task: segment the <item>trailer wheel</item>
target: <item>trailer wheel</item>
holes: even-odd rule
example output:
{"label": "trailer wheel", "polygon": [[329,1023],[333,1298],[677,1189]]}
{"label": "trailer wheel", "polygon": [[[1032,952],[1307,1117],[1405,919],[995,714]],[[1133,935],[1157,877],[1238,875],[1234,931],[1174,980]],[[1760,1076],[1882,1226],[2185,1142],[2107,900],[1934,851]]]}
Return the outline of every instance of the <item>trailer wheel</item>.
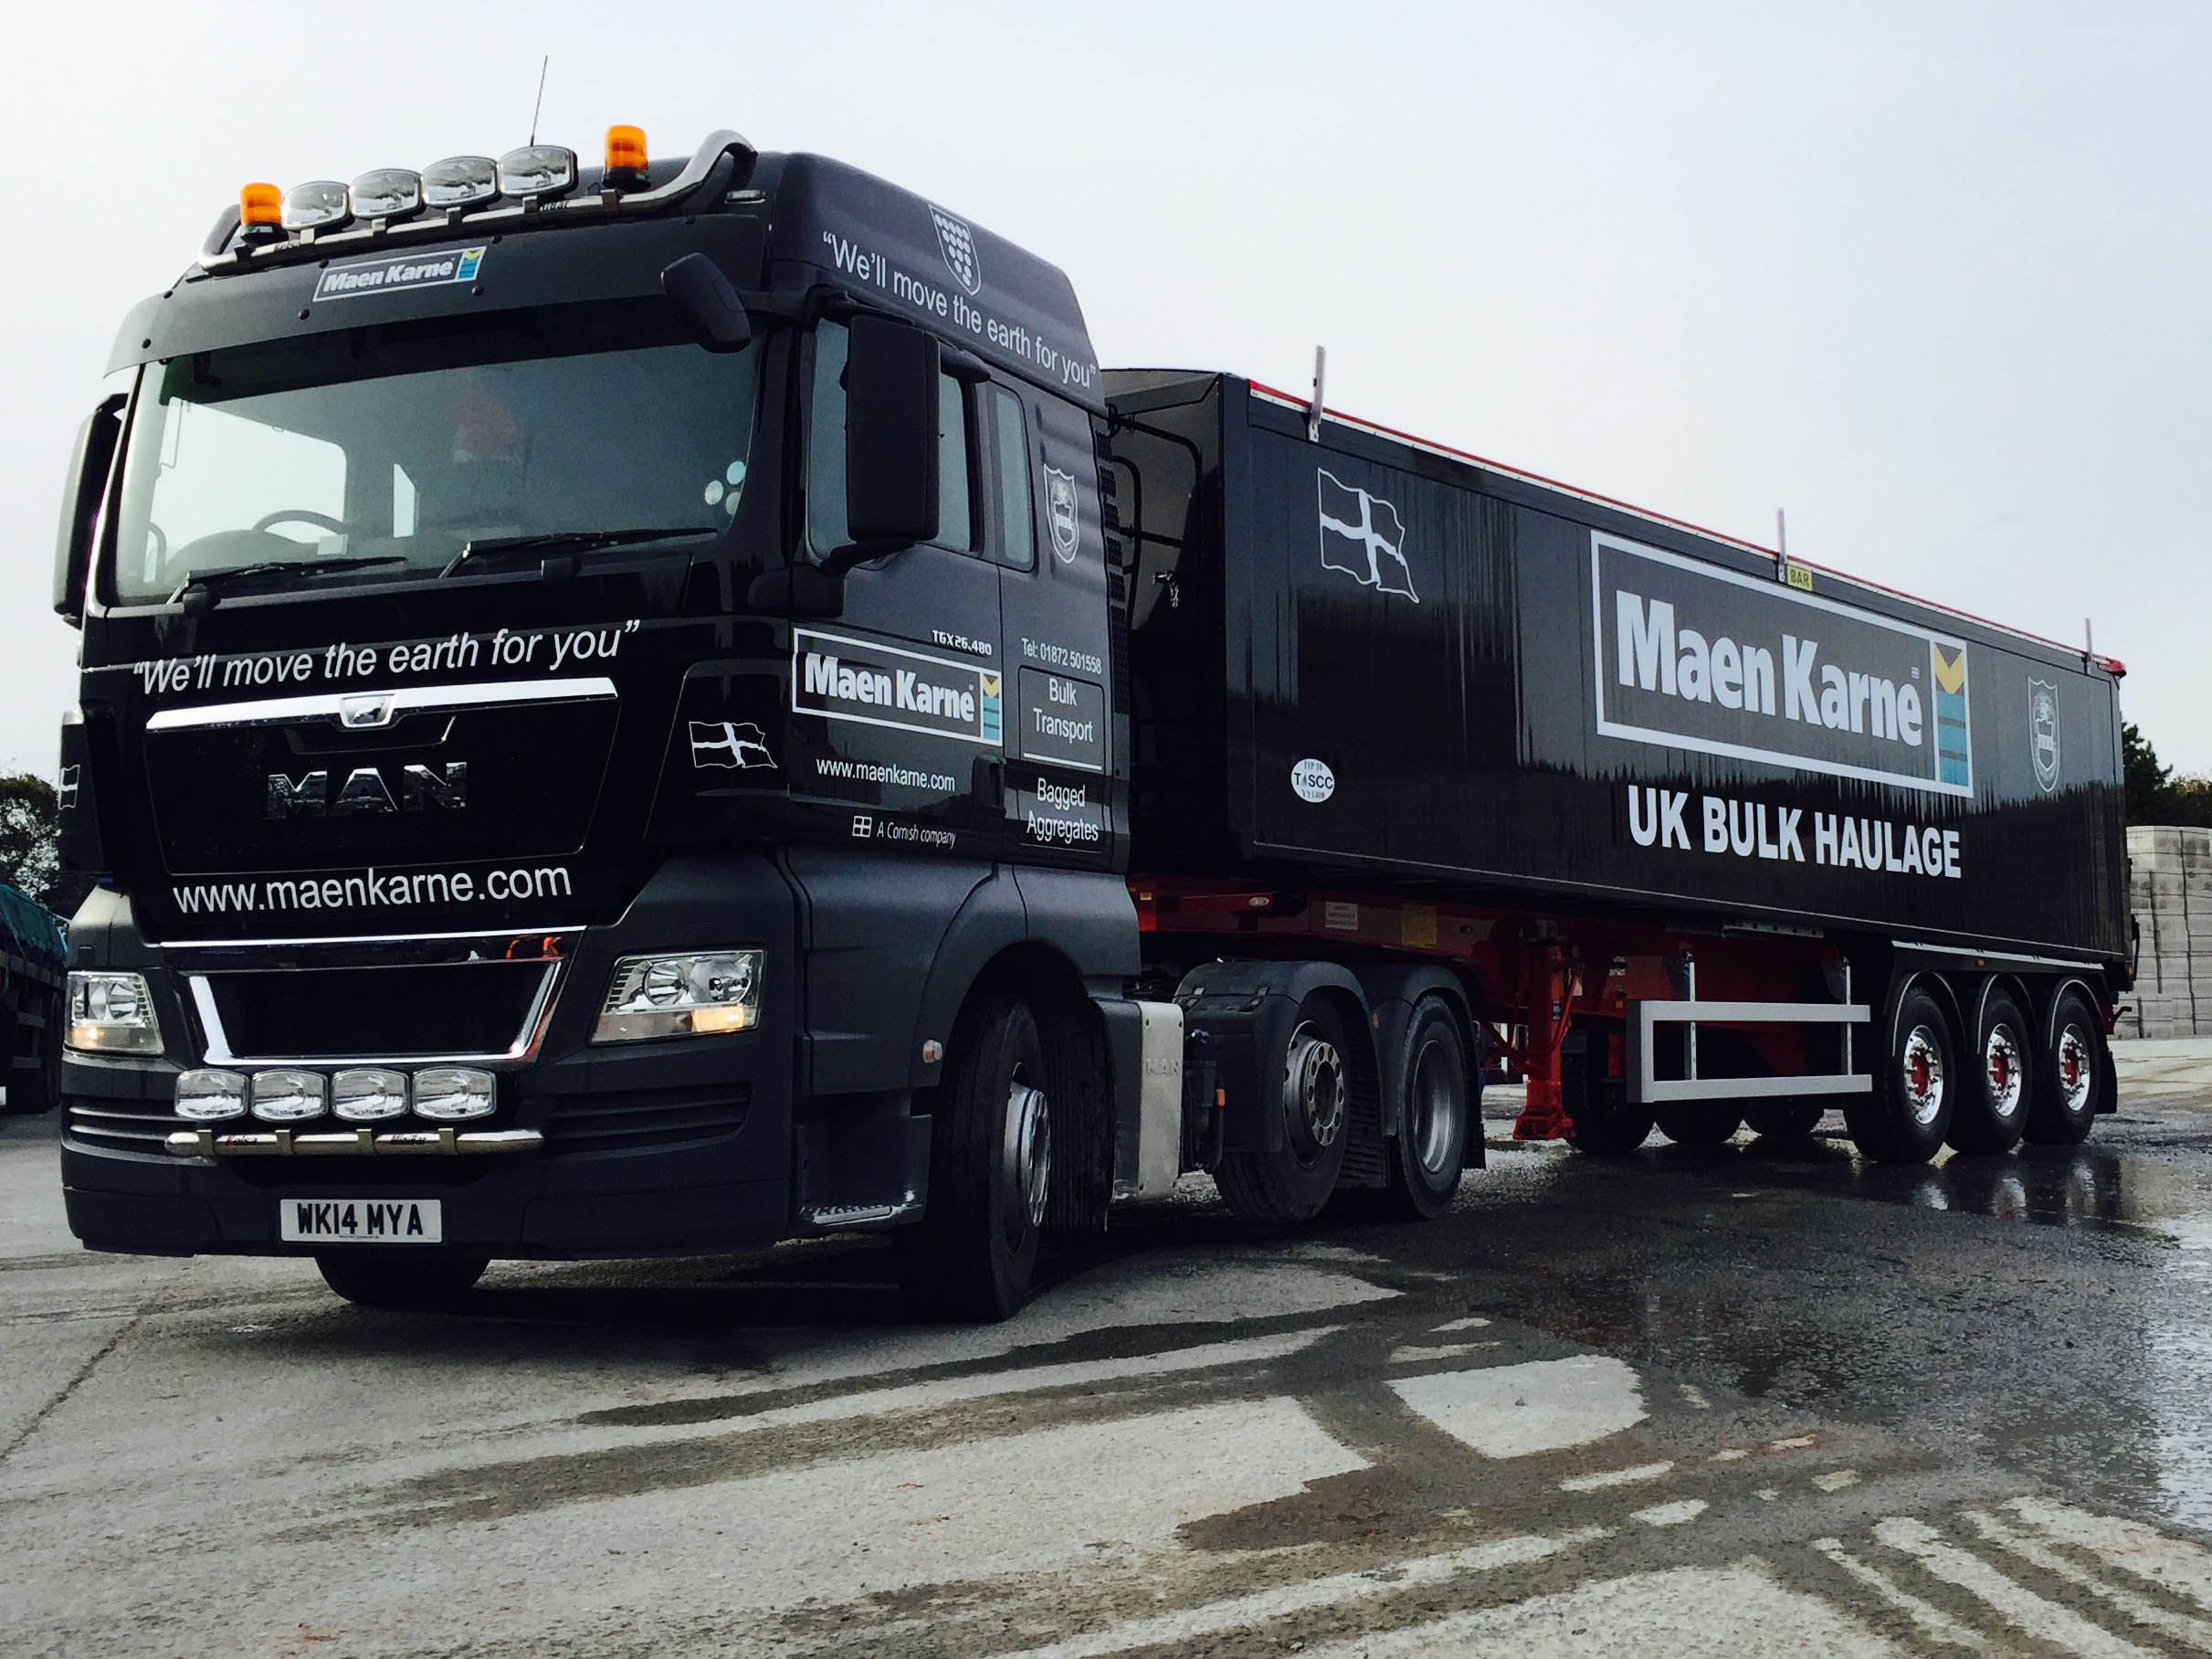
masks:
{"label": "trailer wheel", "polygon": [[10,1064],[5,1079],[7,1090],[5,1111],[12,1115],[36,1115],[48,1112],[59,1104],[62,1053],[60,998],[51,995],[35,995],[16,1016],[12,1034],[0,1051],[9,1055]]}
{"label": "trailer wheel", "polygon": [[1399,1132],[1391,1143],[1390,1208],[1407,1219],[1430,1220],[1448,1210],[1459,1186],[1470,1125],[1469,1068],[1456,1018],[1441,998],[1425,997],[1414,1009],[1409,1024],[1405,1090]]}
{"label": "trailer wheel", "polygon": [[1950,1126],[1961,1084],[1957,1042],[1942,1005],[1929,991],[1916,985],[1904,991],[1891,1016],[1886,1051],[1878,1062],[1869,1094],[1847,1096],[1846,1115],[1853,1140],[1862,1155],[1880,1163],[1925,1163],[1941,1147]]}
{"label": "trailer wheel", "polygon": [[1717,1147],[1729,1141],[1743,1125],[1743,1117],[1740,1110],[1722,1104],[1696,1103],[1675,1103],[1659,1106],[1655,1113],[1657,1126],[1672,1141],[1680,1145],[1701,1147]]}
{"label": "trailer wheel", "polygon": [[1782,1098],[1757,1102],[1744,1108],[1744,1121],[1756,1136],[1768,1139],[1796,1139],[1809,1136],[1819,1125],[1828,1108],[1821,1102]]}
{"label": "trailer wheel", "polygon": [[1283,1081],[1277,1110],[1281,1114],[1281,1147],[1274,1151],[1242,1147],[1226,1152],[1215,1174],[1219,1192],[1234,1211],[1245,1220],[1279,1225],[1307,1221],[1319,1212],[1332,1193],[1343,1159],[1350,1105],[1350,1084],[1344,1056],[1348,1041],[1341,1018],[1327,998],[1309,997],[1301,1006],[1284,1057]]}
{"label": "trailer wheel", "polygon": [[1560,1076],[1563,1099],[1571,1122],[1569,1144],[1585,1156],[1617,1157],[1636,1151],[1647,1141],[1655,1123],[1655,1108],[1629,1101],[1626,1078],[1607,1076],[1595,1062],[1592,1047],[1600,1049],[1607,1033],[1601,1028],[1589,1033],[1583,1049],[1561,1053]]}
{"label": "trailer wheel", "polygon": [[2017,1000],[2007,991],[1993,988],[1985,999],[1973,1062],[1967,1064],[1948,1137],[1951,1146],[1959,1152],[2000,1154],[2009,1151],[2019,1143],[2035,1093],[2036,1069],[2031,1058],[2030,1026]]}
{"label": "trailer wheel", "polygon": [[488,1267],[488,1256],[455,1250],[411,1251],[398,1245],[319,1252],[315,1262],[328,1287],[340,1296],[359,1305],[393,1307],[428,1306],[457,1300],[471,1289]]}
{"label": "trailer wheel", "polygon": [[2070,989],[2061,995],[2053,1011],[2049,1039],[2044,1049],[2023,1127],[2027,1140],[2038,1145],[2078,1145],[2089,1136],[2095,1115],[2110,1106],[2106,1097],[2108,1062],[2101,1021],[2082,994]]}
{"label": "trailer wheel", "polygon": [[900,1234],[901,1280],[910,1296],[932,1311],[953,1318],[995,1322],[1011,1316],[1027,1301],[1038,1257],[1054,1151],[1042,1046],[1035,1015],[1024,998],[998,992],[975,1004],[954,1032],[953,1062],[932,1114],[930,1186],[924,1220]]}

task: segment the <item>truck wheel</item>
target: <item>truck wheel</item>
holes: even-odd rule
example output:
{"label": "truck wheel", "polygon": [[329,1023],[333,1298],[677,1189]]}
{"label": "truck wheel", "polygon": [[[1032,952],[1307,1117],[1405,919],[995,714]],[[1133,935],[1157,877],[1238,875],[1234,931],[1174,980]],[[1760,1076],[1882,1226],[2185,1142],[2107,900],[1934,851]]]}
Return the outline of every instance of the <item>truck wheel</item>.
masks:
{"label": "truck wheel", "polygon": [[2085,998],[2070,989],[2061,995],[2052,1015],[2051,1034],[2036,1073],[2024,1130],[2027,1140],[2038,1145],[2077,1145],[2088,1138],[2095,1115],[2110,1104],[2105,1098],[2106,1059],[2102,1023]]}
{"label": "truck wheel", "polygon": [[1242,1220],[1277,1225],[1302,1222],[1316,1215],[1331,1197],[1343,1159],[1350,1104],[1345,1056],[1346,1038],[1341,1019],[1327,999],[1316,996],[1302,1002],[1285,1054],[1283,1080],[1277,1108],[1281,1115],[1281,1147],[1273,1151],[1240,1147],[1225,1153],[1215,1177],[1222,1197]]}
{"label": "truck wheel", "polygon": [[1654,1115],[1659,1130],[1678,1145],[1703,1147],[1716,1147],[1728,1142],[1743,1124],[1742,1111],[1723,1104],[1701,1103],[1678,1103],[1659,1106]]}
{"label": "truck wheel", "polygon": [[1948,1137],[1951,1146],[1959,1152],[1999,1154],[2010,1151],[2020,1140],[2034,1092],[2034,1069],[2030,1057],[2029,1023],[2016,999],[2002,989],[1993,989],[1985,999],[1975,1051],[1978,1062],[1966,1067]]}
{"label": "truck wheel", "polygon": [[1891,1020],[1887,1051],[1877,1065],[1869,1094],[1847,1096],[1846,1115],[1853,1140],[1862,1155],[1880,1163],[1925,1163],[1941,1147],[1950,1126],[1961,1082],[1956,1041],[1942,1005],[1926,990],[1915,985],[1901,998]]}
{"label": "truck wheel", "polygon": [[953,1318],[996,1322],[1017,1313],[1030,1294],[1043,1230],[1053,1152],[1043,1050],[1034,1013],[1024,998],[1003,991],[985,998],[955,1032],[953,1062],[932,1113],[930,1187],[924,1220],[901,1234],[902,1281],[910,1295],[936,1313]]}
{"label": "truck wheel", "polygon": [[314,1259],[329,1288],[342,1297],[360,1305],[393,1307],[430,1306],[456,1300],[469,1291],[486,1270],[489,1258],[482,1254],[443,1249],[423,1252],[393,1247],[319,1252]]}
{"label": "truck wheel", "polygon": [[5,1109],[10,1115],[37,1115],[50,1111],[59,1104],[62,1052],[60,1000],[57,996],[36,996],[16,1017],[11,1041],[4,1051],[12,1060],[5,1080],[8,1091]]}
{"label": "truck wheel", "polygon": [[1400,1132],[1391,1143],[1391,1209],[1406,1219],[1431,1220],[1448,1209],[1459,1185],[1470,1125],[1469,1069],[1456,1018],[1443,999],[1428,996],[1416,1005],[1409,1025],[1406,1082]]}
{"label": "truck wheel", "polygon": [[1822,1102],[1788,1099],[1775,1099],[1754,1103],[1744,1109],[1744,1120],[1756,1136],[1769,1139],[1796,1139],[1809,1136],[1821,1122],[1828,1109]]}

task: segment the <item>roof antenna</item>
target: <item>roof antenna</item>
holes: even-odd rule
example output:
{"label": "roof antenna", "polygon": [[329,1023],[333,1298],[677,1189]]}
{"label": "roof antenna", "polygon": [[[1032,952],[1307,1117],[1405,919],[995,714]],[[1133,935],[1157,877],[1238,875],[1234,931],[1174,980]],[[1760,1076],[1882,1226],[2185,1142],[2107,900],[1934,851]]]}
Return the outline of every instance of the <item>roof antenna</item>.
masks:
{"label": "roof antenna", "polygon": [[1776,579],[1786,582],[1788,577],[1788,556],[1786,551],[1786,534],[1785,511],[1777,506],[1776,512]]}
{"label": "roof antenna", "polygon": [[1307,435],[1309,442],[1318,442],[1324,405],[1324,391],[1326,354],[1324,346],[1317,345],[1316,349],[1312,395],[1307,416]]}
{"label": "roof antenna", "polygon": [[536,100],[533,104],[533,111],[528,144],[534,147],[536,130],[542,111],[542,98],[550,58],[549,52],[542,58],[541,76],[538,85]]}
{"label": "roof antenna", "polygon": [[2091,618],[2084,618],[2084,640],[2083,656],[2085,671],[2092,670],[2096,667],[2093,639],[2093,626]]}

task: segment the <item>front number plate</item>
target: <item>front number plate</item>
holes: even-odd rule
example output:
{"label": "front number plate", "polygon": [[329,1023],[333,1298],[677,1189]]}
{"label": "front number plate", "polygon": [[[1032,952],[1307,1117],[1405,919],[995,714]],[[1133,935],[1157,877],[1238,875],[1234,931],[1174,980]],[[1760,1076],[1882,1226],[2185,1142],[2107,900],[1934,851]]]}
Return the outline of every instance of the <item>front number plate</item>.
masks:
{"label": "front number plate", "polygon": [[442,1204],[435,1199],[374,1198],[283,1199],[279,1205],[279,1238],[285,1242],[317,1242],[436,1244],[442,1242]]}

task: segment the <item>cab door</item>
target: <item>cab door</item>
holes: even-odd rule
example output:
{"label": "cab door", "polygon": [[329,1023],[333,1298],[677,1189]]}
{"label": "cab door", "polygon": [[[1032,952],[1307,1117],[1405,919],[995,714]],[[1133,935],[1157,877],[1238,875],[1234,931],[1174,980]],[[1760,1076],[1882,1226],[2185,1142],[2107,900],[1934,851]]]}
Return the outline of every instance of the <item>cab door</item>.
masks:
{"label": "cab door", "polygon": [[[795,802],[817,802],[847,841],[964,858],[995,859],[1003,846],[1003,751],[1006,709],[998,563],[991,556],[993,480],[989,453],[978,438],[985,389],[948,371],[939,375],[939,531],[934,540],[858,566],[845,576],[842,612],[835,620],[794,622],[792,644],[789,788]],[[845,519],[846,327],[825,318],[807,341],[804,539],[815,557],[848,543]]]}

